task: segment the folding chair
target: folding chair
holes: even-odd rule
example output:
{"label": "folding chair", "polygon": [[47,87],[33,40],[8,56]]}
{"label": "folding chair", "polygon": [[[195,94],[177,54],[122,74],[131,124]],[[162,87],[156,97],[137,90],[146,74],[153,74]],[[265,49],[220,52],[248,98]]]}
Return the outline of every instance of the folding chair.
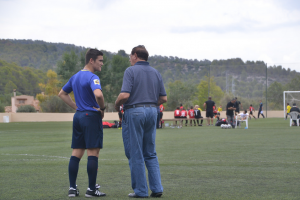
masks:
{"label": "folding chair", "polygon": [[293,119],[294,120],[296,120],[297,124],[298,127],[299,125],[299,118],[298,117],[299,113],[295,111],[289,113],[290,115],[290,126],[292,126]]}
{"label": "folding chair", "polygon": [[[237,115],[236,117],[235,124],[235,128],[237,128],[237,123],[240,122],[244,122],[242,121],[246,122],[246,126],[248,129],[248,121],[249,115],[247,112],[246,116],[244,115],[242,119],[241,115]],[[244,118],[246,119],[243,119]]]}

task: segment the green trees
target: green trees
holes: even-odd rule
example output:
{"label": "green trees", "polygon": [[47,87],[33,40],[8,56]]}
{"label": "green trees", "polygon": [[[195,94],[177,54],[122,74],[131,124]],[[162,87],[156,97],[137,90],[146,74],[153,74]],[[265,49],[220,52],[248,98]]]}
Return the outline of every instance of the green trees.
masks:
{"label": "green trees", "polygon": [[27,112],[25,113],[32,112],[36,112],[35,108],[33,106],[29,105],[22,105],[24,106],[20,106],[17,110],[17,112]]}
{"label": "green trees", "polygon": [[46,100],[40,103],[40,106],[43,112],[54,113],[69,113],[76,112],[73,109],[66,104],[57,96],[53,95],[54,96],[49,96]]}
{"label": "green trees", "polygon": [[113,87],[110,89],[113,89],[109,92],[112,92],[114,100],[115,99],[116,99],[121,90],[123,79],[124,72],[126,69],[126,68],[130,66],[129,59],[127,55],[125,57],[121,55],[117,54],[118,55],[113,56],[111,63],[111,74],[112,76],[111,83]]}
{"label": "green trees", "polygon": [[186,82],[176,81],[172,82],[169,82],[167,86],[167,91],[166,89],[168,100],[165,106],[165,109],[168,110],[175,110],[181,103],[186,108],[192,105],[192,101],[194,97],[194,93],[196,88],[195,85],[190,84]]}
{"label": "green trees", "polygon": [[[71,108],[67,105],[57,96],[60,90],[59,81],[57,78],[57,73],[51,70],[48,70],[47,75],[48,80],[46,84],[42,84],[42,83],[39,84],[41,89],[43,93],[37,94],[36,97],[39,101],[42,112],[74,112],[72,108]],[[72,94],[71,97],[73,97]]]}
{"label": "green trees", "polygon": [[5,94],[10,93],[15,89],[17,89],[17,87],[10,79],[6,84],[4,88],[4,92]]}
{"label": "green trees", "polygon": [[[269,103],[268,102],[268,106],[271,108],[269,109],[282,109],[283,96],[284,86],[280,83],[275,81],[275,82],[271,84],[268,88],[267,98]],[[266,95],[265,93],[264,91],[264,95]]]}
{"label": "green trees", "polygon": [[4,105],[0,103],[0,113],[6,112],[5,111],[5,106]]}
{"label": "green trees", "polygon": [[208,98],[208,96],[211,96],[213,101],[215,101],[216,104],[219,104],[221,99],[222,98],[224,94],[222,90],[218,85],[217,87],[215,80],[214,82],[214,77],[210,77],[210,80],[207,76],[205,79],[201,81],[197,87],[197,90],[195,94],[197,98],[197,99],[193,101],[193,103],[198,105],[201,107]]}
{"label": "green trees", "polygon": [[300,81],[300,76],[298,76],[290,80],[290,82],[286,85],[285,90],[294,91],[299,91]]}
{"label": "green trees", "polygon": [[30,95],[34,96],[41,91],[38,84],[41,83],[45,83],[46,79],[46,74],[39,70],[34,69],[30,67],[22,67],[18,66],[14,63],[9,63],[5,61],[1,60],[0,61],[0,101],[6,106],[11,105],[11,99],[10,99],[13,94],[13,89],[17,89],[18,96],[22,94],[26,95]]}
{"label": "green trees", "polygon": [[62,59],[57,62],[57,73],[61,82],[61,86],[63,86],[71,77],[73,75],[83,68],[85,65],[85,52],[82,52],[79,57],[74,51],[69,51],[71,52],[65,52],[62,57]]}

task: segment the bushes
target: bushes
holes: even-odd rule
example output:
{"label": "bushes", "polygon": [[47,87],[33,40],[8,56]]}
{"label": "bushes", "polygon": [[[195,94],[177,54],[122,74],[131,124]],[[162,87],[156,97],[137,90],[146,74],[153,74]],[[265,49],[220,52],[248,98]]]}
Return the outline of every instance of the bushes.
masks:
{"label": "bushes", "polygon": [[44,102],[40,103],[40,106],[42,110],[42,112],[57,113],[68,113],[75,112],[75,110],[74,110],[66,104],[57,96],[49,96]]}
{"label": "bushes", "polygon": [[0,104],[0,113],[6,112],[5,111],[5,106],[2,104]]}
{"label": "bushes", "polygon": [[25,106],[20,106],[17,110],[17,112],[36,112],[36,110],[33,106],[29,105],[23,105]]}

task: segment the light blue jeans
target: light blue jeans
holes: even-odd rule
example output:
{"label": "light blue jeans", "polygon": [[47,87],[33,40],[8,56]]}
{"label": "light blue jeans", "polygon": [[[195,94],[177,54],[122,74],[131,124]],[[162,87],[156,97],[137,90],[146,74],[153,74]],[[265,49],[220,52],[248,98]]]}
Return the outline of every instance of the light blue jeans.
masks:
{"label": "light blue jeans", "polygon": [[148,177],[150,190],[155,193],[163,192],[163,188],[161,182],[160,170],[155,148],[156,127],[157,119],[157,111],[156,107],[137,107],[125,110],[123,123],[122,124],[122,132],[125,154],[129,161],[129,165],[131,173],[131,181],[132,187],[136,195],[141,196],[148,196],[148,189],[146,176],[145,169],[145,164],[148,171]]}

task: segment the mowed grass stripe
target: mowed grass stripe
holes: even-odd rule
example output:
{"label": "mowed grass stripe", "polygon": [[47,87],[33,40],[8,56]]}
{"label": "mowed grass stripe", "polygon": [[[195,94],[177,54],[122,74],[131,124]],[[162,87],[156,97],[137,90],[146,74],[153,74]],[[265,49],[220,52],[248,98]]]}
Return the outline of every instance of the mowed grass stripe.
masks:
{"label": "mowed grass stripe", "polygon": [[[300,199],[300,174],[299,170],[300,164],[299,140],[300,132],[299,127],[289,127],[289,121],[281,119],[261,119],[249,121],[249,129],[244,129],[245,124],[236,129],[222,129],[218,127],[205,126],[201,127],[166,128],[157,130],[156,147],[161,169],[162,182],[164,187],[163,199]],[[32,122],[30,123],[16,123],[0,124],[0,199],[67,199],[68,183],[68,164],[71,153],[71,142],[72,122]],[[106,199],[128,199],[127,194],[132,192],[128,162],[124,153],[121,130],[115,129],[104,129],[104,147],[100,152],[98,178],[97,183],[101,184],[101,190],[107,194]],[[81,194],[77,199],[85,199],[84,194],[88,185],[86,169],[87,158],[86,154],[81,160],[77,183]]]}

